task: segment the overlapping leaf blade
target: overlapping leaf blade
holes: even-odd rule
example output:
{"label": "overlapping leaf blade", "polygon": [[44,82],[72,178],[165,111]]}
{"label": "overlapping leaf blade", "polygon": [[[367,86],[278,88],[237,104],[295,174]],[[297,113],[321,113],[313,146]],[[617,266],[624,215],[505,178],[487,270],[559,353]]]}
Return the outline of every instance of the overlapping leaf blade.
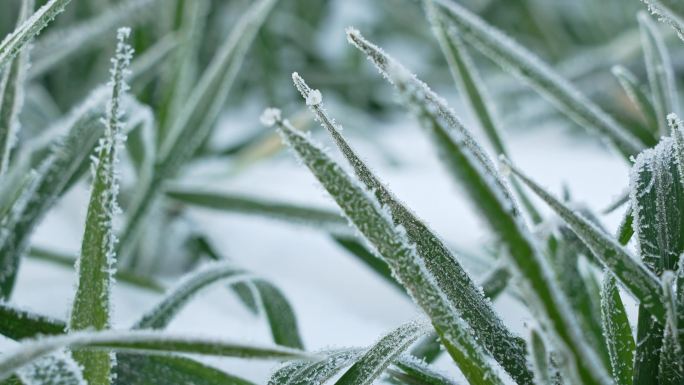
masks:
{"label": "overlapping leaf blade", "polygon": [[[20,52],[8,65],[8,69],[0,73],[0,178],[6,171],[9,166],[10,154],[18,133],[19,127],[18,115],[23,105],[24,91],[24,84],[29,57],[29,48],[25,47]],[[35,3],[33,0],[23,0],[18,20],[20,24],[25,21],[33,10]]]}
{"label": "overlapping leaf blade", "polygon": [[553,103],[564,113],[583,127],[596,129],[600,134],[612,142],[625,157],[638,153],[643,147],[640,142],[614,119],[583,94],[573,85],[565,79],[549,66],[523,47],[461,6],[450,0],[434,0],[443,9],[448,20],[456,24],[457,30],[453,33],[459,33],[467,43],[489,57],[506,70],[511,72],[528,83]]}
{"label": "overlapping leaf blade", "polygon": [[[527,370],[524,343],[519,337],[513,335],[503,324],[472,280],[445,244],[418,218],[399,202],[381,181],[373,173],[356,154],[339,132],[340,130],[324,110],[321,102],[311,107],[317,118],[328,131],[353,169],[357,177],[368,191],[372,191],[380,205],[388,209],[395,226],[400,226],[405,229],[408,240],[415,246],[416,252],[423,261],[430,274],[434,276],[437,283],[453,307],[459,311],[461,317],[470,325],[477,337],[496,359],[517,379],[523,383],[531,380],[531,373]],[[292,79],[306,101],[313,91],[295,72]]]}
{"label": "overlapping leaf blade", "polygon": [[676,86],[672,64],[666,47],[662,37],[656,26],[649,16],[645,13],[639,13],[638,18],[641,29],[642,44],[648,77],[657,121],[660,134],[666,136],[669,132],[669,128],[664,117],[671,113],[678,113],[679,105],[679,99],[675,88]]}
{"label": "overlapping leaf blade", "polygon": [[564,296],[553,279],[550,269],[526,230],[518,209],[505,183],[492,162],[443,100],[407,70],[378,47],[364,39],[357,30],[349,29],[347,33],[349,41],[366,54],[387,80],[394,84],[408,109],[414,112],[435,143],[447,167],[463,185],[478,209],[505,245],[514,265],[525,279],[529,300],[542,318],[549,322],[549,327],[557,336],[565,351],[569,363],[566,367],[571,376],[580,378],[587,383],[603,383],[608,380],[596,354],[586,342]]}
{"label": "overlapping leaf blade", "polygon": [[403,325],[389,333],[369,349],[336,381],[335,385],[370,385],[388,366],[414,342],[422,335],[429,331],[428,326],[421,322],[414,321]]}
{"label": "overlapping leaf blade", "polygon": [[611,272],[605,272],[601,295],[602,324],[611,361],[612,373],[617,385],[628,385],[632,383],[633,368],[635,344],[631,329],[623,303],[620,297],[619,290],[614,277]]}
{"label": "overlapping leaf blade", "polygon": [[51,22],[57,15],[61,13],[71,0],[50,0],[32,15],[3,40],[0,44],[0,69],[3,69],[7,63],[15,57],[19,52],[27,44]]}
{"label": "overlapping leaf blade", "polygon": [[398,280],[403,284],[414,300],[428,314],[449,352],[458,361],[462,371],[470,380],[479,383],[497,384],[501,383],[484,356],[481,348],[438,287],[431,275],[426,270],[424,263],[407,240],[403,229],[393,224],[390,214],[383,210],[377,201],[351,178],[319,148],[306,137],[284,121],[278,119],[276,123],[283,138],[331,195],[345,214],[390,266]]}

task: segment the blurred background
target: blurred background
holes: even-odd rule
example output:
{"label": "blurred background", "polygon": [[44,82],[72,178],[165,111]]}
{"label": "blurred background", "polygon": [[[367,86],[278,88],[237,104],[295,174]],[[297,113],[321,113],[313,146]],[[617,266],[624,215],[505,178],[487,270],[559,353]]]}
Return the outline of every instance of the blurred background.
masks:
{"label": "blurred background", "polygon": [[[346,42],[344,29],[351,25],[400,61],[447,99],[477,137],[483,136],[462,102],[418,0],[281,0],[274,8],[249,51],[213,134],[171,186],[229,192],[335,210],[335,206],[308,172],[281,145],[273,130],[258,124],[262,109],[276,105],[299,127],[309,130],[323,143],[330,144],[325,132],[318,127],[291,83],[290,73],[297,70],[313,88],[320,89],[330,112],[342,124],[351,143],[392,190],[458,252],[473,275],[479,277],[495,265],[496,247],[457,184],[445,172],[415,118],[396,102],[394,92],[365,58]],[[160,202],[144,231],[145,242],[138,244],[135,273],[168,282],[207,259],[194,250],[192,240],[201,235],[222,255],[279,285],[292,304],[307,348],[367,345],[391,328],[419,314],[407,297],[320,231],[262,217],[194,208],[170,200]],[[626,125],[645,125],[609,70],[620,63],[645,82],[646,78],[636,15],[644,6],[639,0],[457,0],[540,56]],[[473,57],[499,112],[504,137],[517,164],[555,193],[565,191],[575,200],[599,213],[628,187],[628,165],[599,140],[567,119],[538,95],[473,50]],[[196,12],[197,32],[192,36],[194,52],[178,51],[168,61],[187,60],[191,78],[201,73],[242,12],[251,4],[249,0],[159,0],[123,17],[115,26],[130,25],[137,57],[176,30],[182,32],[188,12]],[[20,142],[31,142],[88,95],[93,87],[107,81],[115,27],[85,49],[46,71],[33,66],[23,114]],[[268,342],[268,329],[224,290],[217,287],[189,306],[172,325],[173,330],[216,334]],[[21,267],[15,302],[63,318],[73,295],[74,272],[30,258]],[[43,222],[31,241],[35,247],[50,248],[75,256],[79,248],[89,188],[86,179],[70,190]],[[49,38],[104,15],[144,1],[75,0],[38,39],[34,47],[34,64],[52,54]],[[121,284],[115,291],[115,326],[124,327],[159,296]],[[163,112],[165,89],[175,79],[163,62],[156,77],[143,88],[133,88],[136,99]],[[525,336],[528,316],[506,295],[495,303],[508,324]],[[5,0],[0,13],[0,36],[13,30],[19,1]],[[684,63],[680,41],[662,24],[677,75]],[[123,176],[122,204],[124,212],[136,189],[130,161]],[[241,367],[246,376],[264,380],[270,368]],[[600,218],[614,232],[621,211]],[[171,115],[162,113],[155,117],[162,123]]]}

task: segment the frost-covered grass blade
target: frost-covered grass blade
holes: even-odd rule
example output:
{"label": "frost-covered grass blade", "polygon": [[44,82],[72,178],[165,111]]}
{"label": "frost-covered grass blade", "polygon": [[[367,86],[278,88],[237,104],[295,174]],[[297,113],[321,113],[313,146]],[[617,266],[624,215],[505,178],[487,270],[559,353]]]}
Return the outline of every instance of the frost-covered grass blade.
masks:
{"label": "frost-covered grass blade", "polygon": [[436,283],[434,277],[426,270],[424,263],[408,240],[403,228],[394,225],[390,214],[383,209],[374,197],[352,179],[319,148],[301,133],[294,129],[288,122],[277,119],[275,123],[284,139],[332,196],[344,213],[390,266],[394,274],[410,294],[414,300],[430,317],[448,351],[459,364],[466,377],[481,384],[497,384],[502,383],[486,359],[482,348],[469,333],[463,322]]}
{"label": "frost-covered grass blade", "polygon": [[[434,141],[447,167],[462,184],[488,223],[506,246],[514,266],[525,279],[526,295],[536,311],[544,318],[565,348],[573,363],[566,367],[571,376],[580,378],[587,383],[605,383],[607,376],[598,364],[599,360],[590,346],[584,339],[574,316],[571,312],[567,300],[554,281],[549,267],[526,229],[514,199],[493,163],[444,101],[407,70],[378,47],[364,39],[358,31],[349,28],[347,34],[349,41],[367,55],[368,59],[373,62],[387,80],[397,88],[407,108],[415,113]],[[587,360],[587,356],[595,357]]]}
{"label": "frost-covered grass blade", "polygon": [[356,360],[352,366],[336,381],[335,385],[369,385],[373,383],[391,363],[422,335],[429,331],[429,326],[421,322],[414,321],[403,325],[385,336]]}
{"label": "frost-covered grass blade", "polygon": [[641,32],[642,44],[648,77],[660,135],[667,135],[669,131],[666,121],[663,117],[671,113],[679,113],[679,99],[675,88],[676,86],[671,60],[663,39],[655,24],[645,12],[641,12],[638,16]]}
{"label": "frost-covered grass blade", "polygon": [[640,0],[646,4],[650,12],[661,20],[675,30],[680,39],[684,40],[684,21],[680,14],[679,14],[673,10],[669,2],[667,3],[660,0]]}
{"label": "frost-covered grass blade", "polygon": [[595,256],[614,274],[636,299],[646,306],[659,321],[663,323],[665,311],[661,296],[660,284],[656,276],[647,269],[632,256],[612,238],[599,229],[592,223],[566,206],[526,176],[518,169],[507,163],[506,167],[511,169],[516,175],[554,210],[586,245],[590,248]]}
{"label": "frost-covered grass blade", "polygon": [[435,0],[435,4],[439,5],[443,9],[448,21],[453,22],[456,26],[454,33],[458,33],[468,43],[473,47],[489,57],[503,68],[517,76],[528,83],[553,103],[564,113],[583,127],[596,129],[600,134],[614,144],[619,151],[626,157],[638,153],[643,147],[640,142],[614,119],[583,94],[573,85],[535,55],[460,5],[450,0]]}
{"label": "frost-covered grass blade", "polygon": [[[10,154],[15,143],[19,128],[19,123],[18,116],[23,104],[26,72],[28,66],[29,54],[29,47],[24,47],[14,59],[12,59],[5,71],[0,72],[0,179],[9,166]],[[21,4],[21,8],[18,20],[20,24],[26,20],[33,10],[35,3],[33,0],[23,0]]]}
{"label": "frost-covered grass blade", "polygon": [[617,385],[630,385],[632,381],[635,344],[631,328],[626,311],[620,296],[619,290],[614,277],[611,272],[605,272],[601,295],[602,326],[606,337],[607,346],[611,361],[612,373]]}
{"label": "frost-covered grass blade", "polygon": [[647,147],[651,147],[657,144],[658,120],[654,105],[650,98],[646,93],[643,86],[639,84],[637,78],[627,68],[620,66],[615,66],[611,69],[614,76],[615,76],[631,102],[636,106],[643,116],[646,124],[646,128],[642,130],[640,125],[631,125],[628,127],[635,127],[633,134]]}
{"label": "frost-covered grass blade", "polygon": [[429,272],[433,276],[448,300],[470,326],[484,345],[511,375],[523,383],[532,379],[528,370],[524,352],[524,343],[519,337],[515,336],[506,328],[487,302],[480,291],[448,248],[427,226],[394,197],[388,189],[373,173],[356,154],[340,133],[340,129],[324,110],[319,91],[311,89],[296,72],[292,78],[296,86],[308,104],[312,94],[318,92],[317,103],[310,106],[320,122],[328,131],[367,191],[372,191],[380,204],[388,209],[395,226],[404,227],[409,242],[415,246],[416,252]]}
{"label": "frost-covered grass blade", "polygon": [[33,14],[10,34],[6,36],[0,44],[0,70],[2,70],[15,56],[59,14],[63,11],[66,6],[72,0],[50,0]]}
{"label": "frost-covered grass blade", "polygon": [[[121,106],[122,95],[129,89],[124,79],[134,52],[127,42],[130,35],[130,28],[121,28],[117,35],[118,42],[115,56],[112,61],[111,97],[108,104],[106,116],[103,122],[105,126],[105,133],[97,148],[97,157],[93,165],[94,174],[80,255],[77,263],[78,279],[76,292],[70,316],[69,329],[73,331],[88,329],[102,330],[110,327],[110,294],[116,261],[114,252],[116,240],[113,227],[114,216],[119,212],[118,200],[119,180],[117,165],[119,158],[119,152],[124,137]],[[108,352],[75,352],[74,357],[83,366],[84,378],[91,383],[108,383],[113,359]]]}

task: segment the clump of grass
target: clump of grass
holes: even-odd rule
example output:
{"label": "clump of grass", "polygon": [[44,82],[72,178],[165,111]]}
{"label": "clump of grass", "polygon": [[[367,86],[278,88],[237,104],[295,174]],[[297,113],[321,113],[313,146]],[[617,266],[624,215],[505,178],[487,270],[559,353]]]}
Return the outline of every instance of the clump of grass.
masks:
{"label": "clump of grass", "polygon": [[[33,0],[22,0],[17,26],[0,44],[0,298],[11,300],[20,264],[25,256],[76,270],[76,289],[68,320],[54,319],[5,302],[0,303],[0,334],[20,343],[0,356],[0,382],[29,384],[252,384],[247,380],[204,363],[196,355],[284,361],[270,376],[268,384],[313,384],[368,385],[380,381],[396,384],[445,385],[458,383],[433,364],[445,350],[468,384],[489,385],[517,384],[666,385],[684,382],[684,262],[684,125],[677,115],[680,107],[674,65],[661,28],[644,12],[638,14],[647,87],[630,70],[617,65],[612,71],[638,119],[634,122],[608,111],[548,63],[463,6],[451,0],[423,0],[425,20],[435,35],[434,43],[476,123],[470,128],[448,102],[397,60],[353,28],[347,28],[347,41],[372,63],[397,94],[399,107],[416,118],[453,182],[460,184],[495,238],[502,256],[483,281],[476,281],[464,267],[465,256],[448,246],[442,237],[398,198],[358,153],[324,105],[324,92],[311,87],[297,71],[291,75],[295,90],[336,145],[350,172],[276,108],[266,108],[260,122],[277,130],[281,138],[330,195],[340,212],[234,194],[169,185],[192,162],[199,161],[249,51],[277,1],[257,0],[244,9],[225,39],[202,60],[202,22],[215,4],[209,1],[173,1],[170,20],[146,31],[154,7],[171,7],[165,1],[129,0],[36,41],[36,56],[31,53],[32,42],[71,2],[50,0],[33,13]],[[144,268],[150,230],[174,214],[160,207],[172,201],[175,211],[187,206],[272,218],[318,230],[412,299],[425,316],[397,327],[369,346],[306,351],[293,307],[278,286],[230,261],[200,232],[183,239],[189,258],[213,261],[197,264],[170,289]],[[628,191],[610,210],[625,206],[624,220],[616,235],[609,234],[591,210],[574,206],[568,197],[557,198],[511,160],[496,102],[471,54],[478,51],[550,102],[561,115],[606,140],[620,158],[632,161]],[[19,119],[29,85],[77,57],[84,68],[98,65],[91,51],[123,21],[136,22],[155,41],[137,42],[142,51],[134,60],[130,28],[118,29],[109,84],[88,87],[80,94],[56,86],[54,93],[63,96],[70,110],[36,139],[19,133]],[[180,311],[203,290],[220,282],[235,294],[246,309],[267,320],[274,346],[256,345],[209,337],[182,336],[165,330]],[[31,234],[64,194],[81,181],[91,168],[89,201],[80,253],[77,258],[32,244]],[[127,328],[112,328],[111,288],[116,281],[164,296]],[[503,292],[512,293],[535,318],[529,338],[515,334],[490,303]],[[649,9],[682,36],[681,12],[674,3],[648,0]],[[628,294],[639,304],[635,325],[629,316],[621,295]],[[130,182],[119,190],[122,165],[131,165]],[[546,204],[553,214],[543,217],[538,204]],[[484,141],[476,140],[478,129],[484,130]],[[261,143],[258,137],[238,149]],[[123,212],[122,225],[117,227],[117,216]],[[633,237],[636,251],[626,246]]]}

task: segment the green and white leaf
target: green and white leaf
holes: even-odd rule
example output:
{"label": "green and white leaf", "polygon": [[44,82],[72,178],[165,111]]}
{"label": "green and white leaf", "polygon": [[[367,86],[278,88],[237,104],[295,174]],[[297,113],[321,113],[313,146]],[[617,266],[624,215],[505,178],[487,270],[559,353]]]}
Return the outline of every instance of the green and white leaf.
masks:
{"label": "green and white leaf", "polygon": [[[28,64],[30,47],[26,46],[19,53],[8,65],[8,68],[4,71],[0,71],[0,181],[7,170],[9,166],[11,152],[16,143],[16,138],[20,128],[18,116],[23,106],[26,71]],[[20,13],[18,19],[20,25],[29,17],[36,3],[32,0],[22,0]]]}
{"label": "green and white leaf", "polygon": [[[130,28],[121,28],[117,34],[118,43],[115,56],[112,60],[111,97],[108,103],[105,124],[105,136],[100,140],[93,166],[94,174],[80,255],[77,263],[78,277],[76,292],[70,315],[69,330],[76,331],[88,329],[97,330],[109,329],[110,324],[110,295],[116,262],[115,247],[116,239],[113,227],[114,218],[120,210],[118,205],[119,179],[117,167],[120,148],[124,139],[121,107],[122,95],[129,89],[124,79],[134,52],[127,42],[130,35]],[[83,367],[84,378],[91,384],[104,384],[109,381],[113,358],[108,352],[75,352],[74,357]]]}
{"label": "green and white leaf", "polygon": [[429,325],[422,322],[413,321],[402,325],[382,338],[356,360],[352,366],[336,381],[335,385],[370,385],[378,378],[391,363],[422,335],[426,333],[430,330]]}
{"label": "green and white leaf", "polygon": [[472,201],[507,248],[513,264],[523,278],[526,298],[557,336],[557,341],[567,356],[569,375],[587,383],[606,383],[608,375],[599,364],[600,360],[585,340],[565,297],[552,278],[552,273],[546,261],[541,255],[525,226],[514,199],[493,163],[444,101],[400,64],[386,54],[378,47],[364,39],[358,31],[348,28],[347,35],[349,41],[367,55],[368,59],[373,62],[387,80],[394,84],[408,109],[414,112],[433,140],[448,169],[464,186]]}
{"label": "green and white leaf", "polygon": [[[319,99],[319,103],[309,105],[317,118],[328,131],[367,191],[372,191],[380,205],[388,210],[395,226],[404,228],[409,242],[415,247],[415,251],[450,303],[459,313],[485,347],[513,377],[524,383],[531,380],[531,374],[528,370],[525,355],[524,341],[507,330],[481,292],[451,252],[435,233],[430,230],[425,224],[405,207],[372,172],[356,154],[341,135],[341,130],[325,111],[322,103]],[[296,72],[292,77],[297,88],[307,102],[319,91],[311,89]]]}
{"label": "green and white leaf", "polygon": [[638,16],[641,32],[641,37],[646,67],[657,121],[660,134],[666,136],[669,132],[669,128],[665,119],[662,118],[672,113],[679,113],[679,102],[673,68],[668,51],[662,36],[656,25],[645,12],[641,12]]}
{"label": "green and white leaf", "polygon": [[64,10],[71,0],[50,0],[34,13],[11,33],[4,38],[0,45],[0,71],[37,35],[59,14]]}
{"label": "green and white leaf", "polygon": [[612,373],[617,385],[629,385],[632,383],[635,342],[625,308],[621,299],[618,287],[615,279],[612,273],[605,271],[601,294],[602,325],[611,361]]}
{"label": "green and white leaf", "polygon": [[459,34],[469,45],[486,55],[500,66],[529,84],[556,106],[562,112],[581,126],[587,128],[593,128],[601,135],[613,143],[620,153],[627,157],[638,153],[644,146],[625,128],[582,93],[571,83],[531,52],[457,3],[451,0],[435,0],[435,4],[439,5],[447,17],[446,20],[453,22],[455,26],[453,33]]}
{"label": "green and white leaf", "polygon": [[207,287],[218,282],[229,281],[242,281],[251,277],[244,270],[237,267],[232,263],[210,263],[185,276],[175,287],[168,290],[164,298],[150,310],[145,313],[133,326],[133,329],[161,329],[166,327],[175,316],[198,292]]}
{"label": "green and white leaf", "polygon": [[464,361],[459,363],[466,378],[479,384],[500,384],[501,381],[486,359],[482,348],[474,339],[435,281],[434,277],[426,270],[424,263],[408,240],[402,227],[395,226],[389,213],[381,207],[377,200],[351,178],[319,148],[287,122],[277,119],[275,123],[286,142],[320,182],[359,231],[392,268],[393,273],[404,286],[417,304],[428,314],[448,350],[454,359]]}

